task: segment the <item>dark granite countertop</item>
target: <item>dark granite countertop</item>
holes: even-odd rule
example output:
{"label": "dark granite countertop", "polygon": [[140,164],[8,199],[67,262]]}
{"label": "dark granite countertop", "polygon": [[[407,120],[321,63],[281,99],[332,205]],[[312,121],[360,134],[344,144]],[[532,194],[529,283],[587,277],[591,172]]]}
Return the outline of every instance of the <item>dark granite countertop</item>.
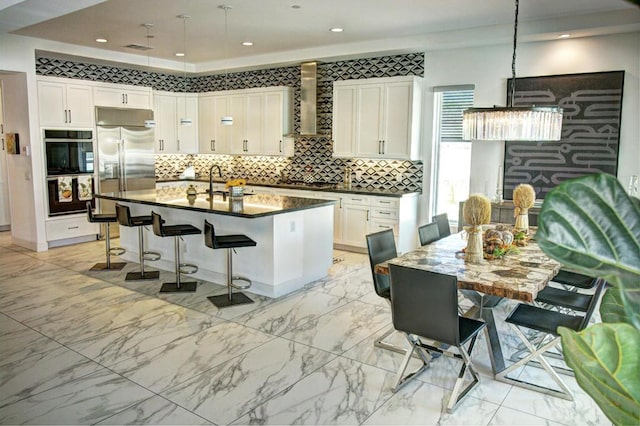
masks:
{"label": "dark granite countertop", "polygon": [[155,189],[96,194],[98,198],[175,208],[249,218],[255,218],[332,205],[336,201],[328,200],[303,198],[264,194],[255,194],[237,198],[233,198],[216,193],[211,201],[207,200],[208,195],[200,194],[188,198],[186,194],[187,184],[183,186],[166,190]]}
{"label": "dark granite countertop", "polygon": [[[400,198],[405,195],[421,193],[417,191],[396,191],[377,189],[368,189],[363,187],[353,186],[349,189],[338,187],[338,184],[330,183],[322,183],[306,184],[302,182],[274,183],[258,182],[247,181],[247,185],[288,189],[295,189],[313,191],[368,195],[393,197]],[[169,182],[188,182],[209,183],[208,178],[183,179],[177,177],[169,179],[157,179],[156,183]],[[227,179],[214,179],[214,183],[225,183]]]}

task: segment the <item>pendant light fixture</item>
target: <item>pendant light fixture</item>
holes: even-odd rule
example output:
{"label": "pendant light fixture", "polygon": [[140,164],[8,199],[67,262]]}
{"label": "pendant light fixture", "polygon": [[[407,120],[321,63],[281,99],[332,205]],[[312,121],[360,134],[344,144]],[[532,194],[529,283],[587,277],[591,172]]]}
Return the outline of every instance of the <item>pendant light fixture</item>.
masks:
{"label": "pendant light fixture", "polygon": [[[141,25],[146,28],[147,50],[147,73],[150,73],[150,48],[151,50],[150,43],[150,39],[154,37],[150,33],[150,31],[153,26],[154,25],[150,23],[146,23]],[[155,120],[151,119],[147,119],[149,120],[145,120],[145,128],[155,128],[156,124]]]}
{"label": "pendant light fixture", "polygon": [[[228,12],[232,7],[228,5],[219,5],[218,8],[224,10],[225,17],[224,34],[224,53],[225,59],[224,82],[224,90],[229,90],[228,87]],[[233,117],[229,115],[225,115],[220,118],[221,125],[229,126],[233,124]]]}
{"label": "pendant light fixture", "polygon": [[507,107],[479,108],[471,108],[463,111],[463,140],[506,141],[555,141],[560,140],[561,134],[563,110],[558,107],[514,107],[516,76],[516,55],[519,0],[515,0],[515,17],[513,43],[512,70],[512,76],[511,89]]}
{"label": "pendant light fixture", "polygon": [[192,119],[187,117],[187,87],[186,64],[186,45],[187,47],[186,38],[186,22],[191,16],[182,14],[177,17],[183,19],[183,50],[182,54],[183,60],[183,70],[184,68],[183,77],[184,106],[183,110],[184,114],[180,119],[180,126],[192,126]]}

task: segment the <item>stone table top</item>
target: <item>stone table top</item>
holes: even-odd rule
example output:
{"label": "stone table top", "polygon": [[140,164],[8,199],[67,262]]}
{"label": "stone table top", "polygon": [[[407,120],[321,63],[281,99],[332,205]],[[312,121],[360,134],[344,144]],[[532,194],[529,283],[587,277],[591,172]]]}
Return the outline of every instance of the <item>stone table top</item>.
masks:
{"label": "stone table top", "polygon": [[507,255],[500,259],[484,260],[473,262],[466,260],[462,249],[467,245],[462,233],[451,235],[411,252],[406,253],[391,260],[387,263],[376,265],[376,272],[382,274],[389,274],[388,263],[444,274],[457,276],[458,288],[473,290],[486,294],[528,302],[533,302],[537,295],[560,270],[561,264],[553,260],[543,253],[535,241],[531,240],[527,246],[519,248],[520,253]]}

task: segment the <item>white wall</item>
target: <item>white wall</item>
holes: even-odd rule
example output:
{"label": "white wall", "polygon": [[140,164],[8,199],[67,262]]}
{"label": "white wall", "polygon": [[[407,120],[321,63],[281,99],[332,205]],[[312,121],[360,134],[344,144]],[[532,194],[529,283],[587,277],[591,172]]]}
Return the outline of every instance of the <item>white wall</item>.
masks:
{"label": "white wall", "polygon": [[[625,187],[630,175],[640,175],[640,32],[606,36],[570,39],[520,44],[517,48],[516,76],[520,77],[621,70],[625,71],[620,139],[618,176]],[[466,48],[425,52],[425,66],[424,163],[424,208],[421,212],[421,224],[430,221],[431,193],[428,188],[431,175],[431,160],[434,110],[432,87],[437,86],[467,84],[475,84],[475,107],[490,107],[494,105],[505,105],[507,79],[511,77],[511,65],[512,45],[506,45]],[[504,142],[473,142],[472,151],[470,193],[485,193],[485,188],[489,188],[489,196],[493,195],[499,167],[503,162]]]}

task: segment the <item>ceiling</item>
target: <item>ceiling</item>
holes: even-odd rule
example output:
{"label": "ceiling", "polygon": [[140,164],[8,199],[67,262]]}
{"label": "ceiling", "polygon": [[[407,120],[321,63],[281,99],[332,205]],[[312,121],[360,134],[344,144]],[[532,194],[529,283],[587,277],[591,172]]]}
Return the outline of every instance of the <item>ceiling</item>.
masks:
{"label": "ceiling", "polygon": [[[82,46],[141,55],[171,61],[185,61],[191,64],[205,64],[212,69],[230,61],[247,62],[249,58],[261,58],[262,63],[280,62],[269,58],[283,57],[288,53],[297,52],[298,59],[358,54],[364,52],[390,51],[394,49],[434,49],[452,46],[506,42],[513,36],[514,0],[208,0],[0,0],[0,31]],[[570,32],[574,36],[640,31],[640,6],[625,0],[522,0],[520,4],[520,35],[524,41],[555,38],[563,32]],[[225,12],[217,7],[222,4],[228,4],[227,39],[225,43]],[[148,52],[124,47],[131,44],[152,48]],[[183,22],[178,16],[182,14],[191,16],[186,21],[186,49]],[[345,30],[339,34],[328,30],[339,26]],[[144,24],[153,24],[149,39]],[[107,38],[109,43],[96,43],[95,38]],[[175,57],[175,53],[185,51],[185,59]],[[243,41],[253,41],[253,46],[241,46]]]}

